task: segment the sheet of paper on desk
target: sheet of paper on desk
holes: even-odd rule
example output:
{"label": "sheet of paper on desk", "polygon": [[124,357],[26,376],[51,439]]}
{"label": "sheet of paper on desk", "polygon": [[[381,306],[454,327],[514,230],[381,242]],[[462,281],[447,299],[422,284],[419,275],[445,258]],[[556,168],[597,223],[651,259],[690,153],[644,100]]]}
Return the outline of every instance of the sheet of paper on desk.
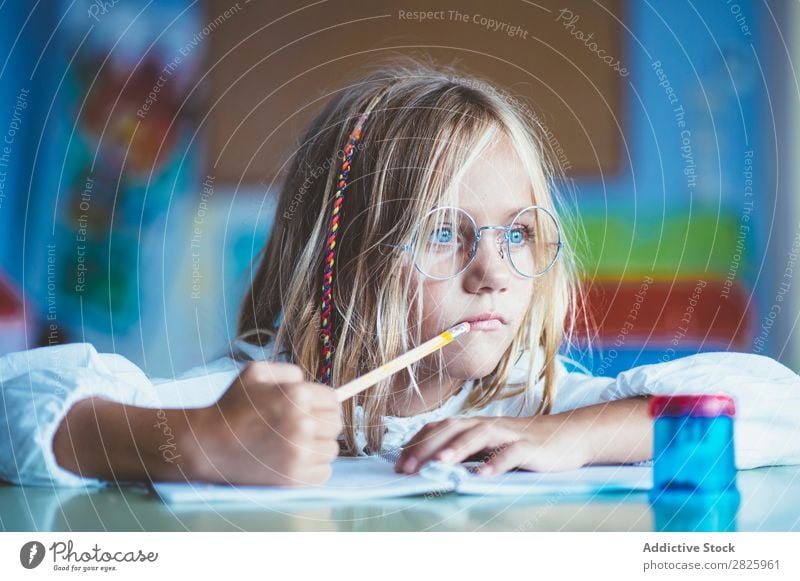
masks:
{"label": "sheet of paper on desk", "polygon": [[651,485],[652,473],[649,467],[623,466],[596,466],[573,471],[553,473],[513,472],[490,478],[471,476],[452,478],[444,472],[438,477],[399,474],[394,471],[393,464],[377,456],[367,457],[341,458],[334,461],[332,477],[322,486],[279,487],[275,486],[234,486],[199,483],[161,483],[153,485],[156,492],[168,504],[202,503],[270,504],[285,501],[315,499],[363,500],[455,491],[466,494],[504,495],[586,493],[619,490],[647,490]]}
{"label": "sheet of paper on desk", "polygon": [[430,492],[439,489],[436,482],[422,476],[397,474],[392,464],[377,456],[367,457],[339,458],[334,461],[332,477],[322,486],[234,486],[199,483],[161,483],[153,485],[156,492],[165,502],[172,504],[188,502],[244,502],[269,503],[290,500],[315,499],[367,499],[405,496]]}

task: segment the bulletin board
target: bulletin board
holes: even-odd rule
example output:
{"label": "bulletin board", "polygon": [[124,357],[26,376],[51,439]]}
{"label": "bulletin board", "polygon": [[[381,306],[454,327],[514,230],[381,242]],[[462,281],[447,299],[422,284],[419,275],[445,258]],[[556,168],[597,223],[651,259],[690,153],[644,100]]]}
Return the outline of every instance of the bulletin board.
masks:
{"label": "bulletin board", "polygon": [[542,121],[553,158],[570,176],[595,176],[621,170],[623,89],[630,67],[622,43],[624,1],[616,0],[589,3],[570,0],[488,2],[472,0],[397,1],[257,2],[231,4],[230,0],[209,0],[205,19],[213,29],[208,36],[209,170],[222,184],[269,184],[292,151],[302,129],[325,102],[325,95],[364,73],[365,68],[391,55],[425,53],[438,62],[455,65],[489,79],[506,91],[523,99]]}

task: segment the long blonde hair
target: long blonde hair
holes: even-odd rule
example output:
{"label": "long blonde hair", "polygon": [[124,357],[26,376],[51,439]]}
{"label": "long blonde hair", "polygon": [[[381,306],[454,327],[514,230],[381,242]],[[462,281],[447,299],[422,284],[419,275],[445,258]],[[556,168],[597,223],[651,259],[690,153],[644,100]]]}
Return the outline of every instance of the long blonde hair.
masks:
{"label": "long blonde hair", "polygon": [[[282,356],[302,367],[309,380],[315,380],[320,361],[320,297],[325,241],[342,150],[359,114],[370,113],[353,159],[338,239],[333,294],[334,345],[332,385],[340,385],[420,344],[419,328],[409,327],[410,309],[421,309],[419,289],[402,267],[403,253],[390,250],[408,240],[418,219],[448,196],[462,174],[501,135],[509,140],[529,177],[535,203],[555,213],[557,198],[551,191],[554,170],[544,151],[540,121],[520,99],[510,98],[481,78],[460,76],[454,68],[409,59],[387,64],[335,93],[307,129],[289,165],[280,195],[274,226],[239,314],[238,337],[260,345],[274,340],[273,358]],[[491,374],[476,381],[464,409],[480,409],[493,401],[531,391],[529,387],[545,382],[536,413],[549,413],[555,392],[556,354],[562,343],[578,289],[572,251],[567,243],[561,257],[547,275],[535,281],[535,290],[521,328]],[[391,382],[389,378],[342,405],[345,424],[343,455],[357,454],[356,431],[363,428],[370,453],[381,450]],[[531,354],[526,382],[509,386],[509,372],[525,351]],[[363,408],[363,424],[356,425],[356,406]],[[545,356],[535,366],[540,348]]]}

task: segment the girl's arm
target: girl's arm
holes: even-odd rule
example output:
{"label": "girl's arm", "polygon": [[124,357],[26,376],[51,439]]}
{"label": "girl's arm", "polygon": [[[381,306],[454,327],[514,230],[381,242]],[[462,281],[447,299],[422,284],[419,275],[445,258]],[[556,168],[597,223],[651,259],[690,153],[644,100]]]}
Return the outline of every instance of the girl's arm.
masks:
{"label": "girl's arm", "polygon": [[653,451],[653,420],[649,414],[649,396],[643,396],[593,405],[557,414],[532,418],[512,418],[518,424],[521,431],[537,439],[541,437],[542,430],[537,428],[534,422],[541,420],[554,424],[556,433],[563,426],[570,436],[578,438],[585,446],[585,455],[590,463],[632,463],[651,459]]}
{"label": "girl's arm", "polygon": [[610,463],[633,463],[651,459],[653,452],[653,421],[649,414],[649,397],[643,396],[594,405],[558,414],[524,418],[508,418],[512,430],[522,434],[522,442],[499,452],[487,462],[487,471],[496,473],[503,472],[517,466],[534,470],[569,469],[589,464]]}
{"label": "girl's arm", "polygon": [[71,408],[60,425],[53,440],[53,451],[60,466],[82,476],[108,480],[199,480],[240,484],[320,484],[330,476],[330,463],[338,455],[339,447],[336,439],[342,428],[338,401],[333,391],[318,384],[304,383],[301,370],[293,365],[260,363],[249,364],[216,404],[205,408],[164,410],[131,406],[97,398],[81,400]]}
{"label": "girl's arm", "polygon": [[415,472],[428,460],[459,462],[478,454],[485,463],[481,470],[483,474],[497,474],[516,467],[540,471],[568,470],[594,463],[630,463],[650,459],[652,455],[652,421],[649,416],[647,398],[637,397],[582,408],[558,414],[529,417],[483,417],[453,418],[428,424],[409,441],[397,463],[398,471]]}
{"label": "girl's arm", "polygon": [[435,457],[451,457],[450,461],[458,461],[448,449],[453,438],[461,436],[464,448],[481,452],[487,450],[497,470],[516,464],[555,470],[591,462],[631,462],[651,457],[652,426],[647,416],[645,397],[655,394],[706,394],[725,393],[734,397],[736,408],[734,436],[736,467],[742,469],[784,464],[800,464],[800,375],[771,358],[754,354],[731,352],[706,352],[668,361],[631,368],[613,377],[599,377],[574,372],[563,375],[553,404],[554,415],[531,418],[465,418],[427,426],[409,442],[398,466],[401,471],[415,471],[421,461]]}
{"label": "girl's arm", "polygon": [[53,453],[60,466],[80,476],[111,481],[121,480],[154,481],[193,479],[199,475],[196,444],[191,437],[194,417],[199,411],[176,409],[164,410],[132,406],[99,398],[89,398],[77,402],[69,411],[60,424],[53,439]]}

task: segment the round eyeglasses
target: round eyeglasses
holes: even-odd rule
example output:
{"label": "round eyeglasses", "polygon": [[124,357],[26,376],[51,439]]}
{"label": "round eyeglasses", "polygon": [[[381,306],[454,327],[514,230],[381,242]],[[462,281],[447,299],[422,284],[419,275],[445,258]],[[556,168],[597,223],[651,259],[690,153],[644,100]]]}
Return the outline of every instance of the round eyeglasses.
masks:
{"label": "round eyeglasses", "polygon": [[563,245],[558,224],[553,214],[543,207],[534,205],[521,210],[507,226],[493,225],[478,227],[472,216],[463,209],[448,206],[433,208],[418,222],[413,231],[410,243],[400,246],[402,250],[410,251],[416,269],[424,275],[437,280],[445,280],[456,276],[466,270],[474,260],[484,231],[488,230],[497,231],[495,239],[501,258],[507,256],[512,267],[519,275],[528,278],[536,278],[545,274],[555,263]]}

